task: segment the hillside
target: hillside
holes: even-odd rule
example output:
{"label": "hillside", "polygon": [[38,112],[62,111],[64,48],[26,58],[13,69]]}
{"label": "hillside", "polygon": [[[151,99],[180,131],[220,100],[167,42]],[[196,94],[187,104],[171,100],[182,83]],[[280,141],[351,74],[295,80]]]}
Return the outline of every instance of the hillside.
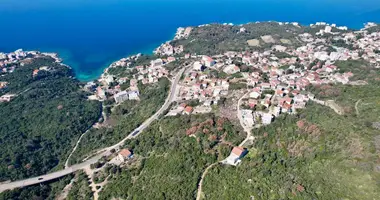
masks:
{"label": "hillside", "polygon": [[[8,86],[0,91],[0,96],[7,93],[18,95],[9,102],[4,102],[0,103],[0,151],[2,152],[0,156],[0,181],[20,179],[45,173],[55,168],[59,168],[65,160],[79,136],[96,122],[99,118],[101,110],[100,103],[96,101],[91,101],[87,100],[87,94],[80,90],[80,83],[72,77],[72,70],[67,67],[55,62],[51,57],[41,57],[25,61],[23,66],[20,65],[16,67],[14,72],[5,74],[0,77],[0,81],[8,82]],[[49,70],[42,70],[35,75],[32,74],[33,70],[41,68],[46,65]]]}

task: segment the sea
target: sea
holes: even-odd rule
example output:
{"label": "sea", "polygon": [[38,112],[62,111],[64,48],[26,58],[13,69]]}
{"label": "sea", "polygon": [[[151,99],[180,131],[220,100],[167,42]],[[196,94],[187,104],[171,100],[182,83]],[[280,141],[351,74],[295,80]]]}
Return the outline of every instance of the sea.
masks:
{"label": "sea", "polygon": [[380,22],[380,0],[374,0],[237,0],[32,0],[0,0],[0,52],[10,52],[20,48],[27,50],[37,50],[45,52],[57,52],[66,64],[73,68],[77,78],[82,81],[89,81],[98,78],[105,68],[114,61],[132,54],[139,53],[151,54],[154,48],[173,37],[177,28],[211,23],[228,23],[241,24],[249,22],[264,21],[298,22],[304,25],[321,21],[347,26],[354,29],[361,29],[364,22]]}

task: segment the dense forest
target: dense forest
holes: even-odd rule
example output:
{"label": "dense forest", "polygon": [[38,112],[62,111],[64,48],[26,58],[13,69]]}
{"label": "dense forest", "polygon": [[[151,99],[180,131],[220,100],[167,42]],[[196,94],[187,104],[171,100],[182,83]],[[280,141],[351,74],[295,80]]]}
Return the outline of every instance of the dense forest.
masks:
{"label": "dense forest", "polygon": [[[73,73],[71,69],[56,62],[52,59],[48,57],[43,57],[25,61],[23,65],[17,66],[14,72],[0,76],[0,81],[5,81],[9,83],[8,87],[0,92],[0,96],[6,93],[16,94],[17,96],[9,102],[0,103],[0,152],[0,181],[20,179],[45,173],[59,167],[64,162],[73,146],[80,135],[90,127],[98,120],[101,113],[101,104],[96,101],[91,101],[87,100],[87,94],[80,90],[80,82],[73,78]],[[44,66],[49,70],[40,70],[37,75],[33,76],[32,71]]]}
{"label": "dense forest", "polygon": [[[114,175],[109,178],[109,182],[100,194],[100,199],[195,199],[198,180],[204,169],[209,165],[228,156],[233,146],[236,145],[244,139],[245,135],[240,127],[236,127],[226,119],[214,116],[212,113],[207,115],[195,115],[189,116],[167,117],[160,120],[151,125],[148,130],[143,133],[137,138],[126,142],[125,147],[133,149],[135,156],[139,161],[134,167],[130,167],[117,171]],[[189,137],[188,134],[194,134],[196,137]]]}

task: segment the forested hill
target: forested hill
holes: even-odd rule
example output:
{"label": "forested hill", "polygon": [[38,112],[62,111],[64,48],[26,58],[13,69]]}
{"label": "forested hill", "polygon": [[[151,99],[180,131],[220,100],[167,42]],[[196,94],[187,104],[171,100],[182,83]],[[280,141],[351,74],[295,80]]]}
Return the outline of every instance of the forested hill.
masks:
{"label": "forested hill", "polygon": [[0,102],[0,181],[20,179],[46,173],[56,167],[62,166],[79,136],[97,121],[101,113],[101,106],[100,102],[87,100],[86,93],[80,90],[80,82],[73,78],[73,73],[71,69],[56,62],[51,57],[41,57],[24,61],[16,66],[15,70],[11,73],[1,74],[0,78],[0,82],[8,82],[7,88],[0,90],[0,96],[6,94],[15,94],[16,96],[9,102]]}

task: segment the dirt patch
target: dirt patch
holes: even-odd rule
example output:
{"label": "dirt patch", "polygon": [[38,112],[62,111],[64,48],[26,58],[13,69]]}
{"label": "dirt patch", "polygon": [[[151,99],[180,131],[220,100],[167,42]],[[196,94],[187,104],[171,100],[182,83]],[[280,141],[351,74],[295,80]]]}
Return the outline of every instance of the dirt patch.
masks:
{"label": "dirt patch", "polygon": [[286,44],[292,44],[292,42],[288,39],[280,39],[281,43]]}
{"label": "dirt patch", "polygon": [[336,103],[334,100],[329,100],[325,102],[325,105],[329,107],[334,110],[337,114],[342,115],[344,114],[344,109],[337,104]]}
{"label": "dirt patch", "polygon": [[247,42],[249,46],[254,46],[255,47],[260,46],[260,41],[257,39],[250,39],[252,40],[248,40]]}
{"label": "dirt patch", "polygon": [[261,39],[266,43],[275,43],[275,42],[274,38],[270,35],[264,35],[266,36],[262,36]]}
{"label": "dirt patch", "polygon": [[348,154],[353,158],[360,159],[364,157],[364,149],[359,138],[351,138],[348,144],[346,145],[348,149]]}

